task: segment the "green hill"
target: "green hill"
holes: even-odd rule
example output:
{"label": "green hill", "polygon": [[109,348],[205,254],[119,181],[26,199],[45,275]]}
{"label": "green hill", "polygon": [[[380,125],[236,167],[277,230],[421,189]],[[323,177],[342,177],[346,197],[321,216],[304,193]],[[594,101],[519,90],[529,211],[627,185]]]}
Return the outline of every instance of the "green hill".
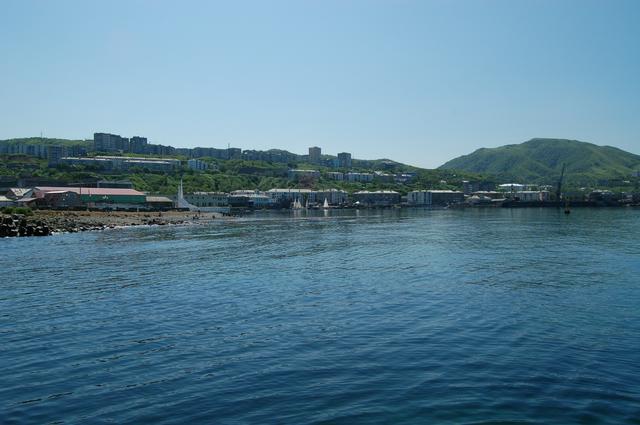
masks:
{"label": "green hill", "polygon": [[591,184],[596,181],[630,178],[632,172],[640,169],[640,155],[633,154],[614,147],[597,145],[573,140],[536,138],[520,144],[508,145],[496,148],[481,148],[470,154],[453,159],[438,168],[443,169],[452,169],[470,172],[494,175],[504,179],[543,183],[552,183],[559,175],[562,168],[562,164],[566,164],[566,176],[568,181],[577,184]]}
{"label": "green hill", "polygon": [[70,147],[71,146],[80,146],[88,148],[92,147],[93,143],[92,140],[76,140],[68,139],[52,138],[30,137],[25,138],[17,138],[2,140],[0,140],[0,144],[11,145],[15,144],[38,145],[57,145]]}

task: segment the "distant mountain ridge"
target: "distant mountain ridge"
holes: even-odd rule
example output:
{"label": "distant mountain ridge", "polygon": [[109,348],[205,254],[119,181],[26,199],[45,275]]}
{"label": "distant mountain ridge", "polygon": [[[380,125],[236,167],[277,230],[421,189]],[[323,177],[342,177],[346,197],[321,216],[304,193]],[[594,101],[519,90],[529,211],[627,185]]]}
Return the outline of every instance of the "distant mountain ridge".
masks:
{"label": "distant mountain ridge", "polygon": [[461,156],[445,163],[438,169],[451,169],[484,174],[490,174],[504,178],[535,182],[549,181],[556,178],[560,174],[563,164],[566,164],[566,175],[574,181],[590,181],[597,179],[629,178],[632,172],[640,169],[640,156],[611,146],[601,146],[576,140],[535,138],[526,142],[494,148],[481,148],[468,155]]}

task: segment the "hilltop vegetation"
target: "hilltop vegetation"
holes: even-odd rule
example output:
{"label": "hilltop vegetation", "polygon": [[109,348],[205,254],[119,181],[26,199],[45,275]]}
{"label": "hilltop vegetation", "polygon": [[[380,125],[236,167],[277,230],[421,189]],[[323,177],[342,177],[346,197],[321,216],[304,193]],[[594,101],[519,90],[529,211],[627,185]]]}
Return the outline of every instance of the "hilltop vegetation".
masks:
{"label": "hilltop vegetation", "polygon": [[93,140],[81,140],[67,139],[51,138],[31,137],[26,138],[17,138],[2,140],[0,142],[9,145],[23,144],[30,145],[55,145],[68,147],[75,146],[80,146],[86,148],[90,148],[93,144]]}
{"label": "hilltop vegetation", "polygon": [[[515,181],[527,183],[555,184],[560,174],[562,163],[566,164],[565,186],[574,189],[583,187],[623,190],[638,186],[640,179],[631,177],[631,172],[640,169],[640,156],[611,147],[570,140],[554,139],[533,139],[525,143],[489,149],[484,148],[450,161],[435,170],[422,169],[386,159],[370,160],[353,159],[353,166],[348,169],[337,169],[322,165],[305,163],[306,157],[290,154],[283,157],[305,159],[286,162],[257,160],[201,158],[212,166],[210,170],[198,172],[186,168],[186,156],[175,155],[165,156],[182,160],[182,166],[172,172],[153,172],[139,167],[128,172],[111,172],[88,166],[59,165],[51,169],[45,159],[23,154],[0,154],[0,179],[37,178],[62,184],[86,184],[100,180],[131,180],[136,189],[152,193],[174,194],[182,177],[186,191],[217,191],[228,192],[241,189],[301,188],[320,189],[335,188],[353,192],[361,190],[394,190],[404,194],[412,190],[439,189],[462,189],[462,180],[501,182]],[[330,171],[354,172],[415,173],[415,179],[405,183],[387,182],[380,179],[367,183],[329,180],[326,175]],[[91,148],[91,140],[45,139],[36,137],[4,141],[11,143],[61,145]],[[287,171],[292,168],[320,170],[322,177],[316,180],[307,179],[292,181],[287,178]],[[129,157],[135,154],[122,154]]]}
{"label": "hilltop vegetation", "polygon": [[[324,177],[314,180],[291,181],[287,177],[288,168],[318,169],[324,172],[333,170],[328,168],[302,163],[275,163],[263,161],[229,160],[204,159],[215,168],[203,172],[187,169],[185,165],[171,172],[155,172],[143,169],[133,169],[129,172],[110,172],[86,166],[59,165],[53,168],[48,167],[47,160],[20,154],[10,155],[0,155],[0,178],[7,179],[16,178],[38,178],[62,184],[74,184],[94,182],[98,180],[130,180],[136,189],[147,192],[169,195],[176,194],[181,177],[183,179],[185,191],[217,191],[228,192],[241,189],[256,190],[268,190],[272,188],[298,188],[321,189],[335,188],[353,192],[361,190],[395,190],[403,194],[413,190],[436,189],[461,189],[463,179],[477,179],[482,178],[476,174],[446,170],[425,170],[398,163],[385,162],[382,166],[389,172],[404,172],[411,171],[416,173],[415,179],[407,183],[384,182],[378,181],[367,183],[340,181],[331,180]],[[373,170],[362,166],[371,164],[359,162],[354,170],[371,172]],[[370,161],[375,165],[380,161]]]}
{"label": "hilltop vegetation", "polygon": [[596,185],[600,180],[630,179],[632,171],[640,169],[640,155],[633,154],[614,147],[597,145],[573,140],[557,139],[533,139],[521,144],[508,145],[496,148],[481,148],[470,154],[456,158],[442,165],[439,169],[452,169],[469,172],[491,174],[502,180],[516,180],[537,183],[552,183],[560,174],[563,164],[566,164],[566,182],[578,185]]}

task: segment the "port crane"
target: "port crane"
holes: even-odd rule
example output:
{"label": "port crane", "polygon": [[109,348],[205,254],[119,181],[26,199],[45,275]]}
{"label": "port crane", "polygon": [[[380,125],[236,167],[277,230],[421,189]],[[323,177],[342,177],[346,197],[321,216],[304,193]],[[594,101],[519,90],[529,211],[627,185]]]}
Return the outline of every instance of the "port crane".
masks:
{"label": "port crane", "polygon": [[567,164],[563,163],[559,180],[558,181],[556,191],[556,201],[560,202],[561,200],[561,193],[564,176],[566,165]]}

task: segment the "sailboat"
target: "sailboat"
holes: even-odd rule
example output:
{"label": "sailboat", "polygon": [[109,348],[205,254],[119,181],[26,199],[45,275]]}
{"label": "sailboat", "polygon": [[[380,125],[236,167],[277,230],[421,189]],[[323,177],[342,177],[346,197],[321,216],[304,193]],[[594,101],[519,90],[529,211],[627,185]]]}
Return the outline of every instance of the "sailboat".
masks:
{"label": "sailboat", "polygon": [[328,200],[329,199],[325,198],[323,206],[323,209],[329,209],[330,207],[328,201]]}
{"label": "sailboat", "polygon": [[298,210],[303,208],[303,207],[298,198],[296,198],[293,203],[292,205],[292,209]]}
{"label": "sailboat", "polygon": [[187,209],[190,211],[206,213],[208,212],[227,213],[227,215],[230,211],[230,207],[226,206],[210,207],[199,207],[188,202],[184,197],[183,187],[183,183],[182,178],[178,187],[177,200],[177,207],[181,209]]}

